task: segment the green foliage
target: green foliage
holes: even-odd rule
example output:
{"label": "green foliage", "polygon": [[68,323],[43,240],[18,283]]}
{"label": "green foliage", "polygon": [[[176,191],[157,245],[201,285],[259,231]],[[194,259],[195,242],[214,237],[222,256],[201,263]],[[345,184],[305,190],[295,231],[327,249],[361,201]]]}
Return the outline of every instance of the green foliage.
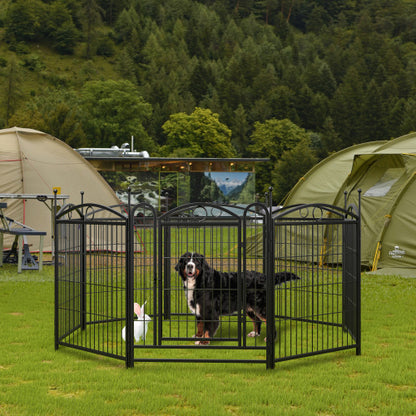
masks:
{"label": "green foliage", "polygon": [[46,23],[47,27],[45,31],[47,35],[52,41],[53,46],[58,53],[65,54],[72,54],[73,52],[79,37],[79,33],[74,23],[69,9],[67,8],[65,0],[58,0],[50,5],[47,12],[48,16]]}
{"label": "green foliage", "polygon": [[1,91],[3,99],[2,103],[5,109],[5,115],[4,119],[6,123],[8,123],[12,115],[16,110],[18,106],[18,101],[23,94],[20,86],[22,81],[23,76],[22,72],[17,63],[15,59],[12,59],[9,64],[4,69],[3,73],[6,81],[2,86]]}
{"label": "green foliage", "polygon": [[87,146],[88,142],[81,122],[82,114],[79,101],[74,92],[62,90],[46,90],[43,95],[35,97],[24,106],[15,112],[10,121],[10,125],[23,126],[29,126],[32,128],[49,133],[56,137],[64,137],[66,142],[74,148]]}
{"label": "green foliage", "polygon": [[38,42],[48,38],[57,52],[65,54],[71,54],[78,40],[79,34],[77,29],[73,21],[71,13],[67,6],[68,2],[65,0],[57,0],[49,5],[39,0],[33,0],[29,2],[21,0],[11,3],[7,11],[5,38],[14,48],[18,42]]}
{"label": "green foliage", "polygon": [[310,141],[303,139],[293,148],[284,152],[280,159],[275,165],[272,174],[273,198],[274,196],[275,201],[282,201],[287,194],[302,176],[314,166],[319,161],[311,150],[310,145]]}
{"label": "green foliage", "polygon": [[98,42],[96,51],[97,55],[108,57],[114,56],[115,52],[115,47],[114,42],[111,38],[107,36],[104,36],[100,38]]}
{"label": "green foliage", "polygon": [[266,152],[272,162],[276,162],[280,157],[284,151],[292,148],[300,141],[308,137],[306,131],[287,119],[282,120],[270,119],[263,123],[255,122],[255,129],[251,137],[252,143],[250,147],[252,153],[257,156],[264,155]]}
{"label": "green foliage", "polygon": [[46,7],[44,3],[40,0],[33,0],[29,2],[22,0],[18,0],[10,4],[7,13],[5,21],[5,38],[8,42],[31,41],[37,41],[42,30],[45,17]]}
{"label": "green foliage", "polygon": [[118,42],[124,42],[132,40],[134,31],[139,32],[140,30],[140,20],[139,16],[134,8],[130,7],[129,9],[123,9],[118,18],[115,24],[115,37]]}
{"label": "green foliage", "polygon": [[75,26],[72,21],[65,21],[60,27],[56,28],[53,38],[53,46],[55,50],[59,53],[64,54],[72,54],[76,45],[78,37],[79,37],[78,32]]}
{"label": "green foliage", "polygon": [[[287,120],[318,138],[319,159],[331,152],[364,141],[389,139],[415,130],[414,104],[416,99],[416,2],[406,0],[383,1],[375,0],[237,0],[233,1],[213,0],[0,0],[0,60],[0,89],[5,92],[0,103],[0,125],[10,126],[11,120],[29,123],[27,127],[42,127],[68,142],[105,146],[126,141],[133,133],[142,147],[157,153],[159,148],[167,155],[224,155],[271,157],[275,165],[285,151],[296,147],[296,140],[284,148],[278,136],[271,135],[263,146],[257,135],[268,137],[258,126],[273,121]],[[226,128],[224,147],[215,148],[207,139],[185,139],[182,147],[176,139],[170,139],[163,126],[176,114],[192,114],[195,108],[210,109]],[[113,112],[103,105],[99,91],[91,92],[86,82],[117,82],[121,79],[131,84],[120,92],[121,99],[126,98],[125,106],[113,96],[108,99],[114,102]],[[67,89],[67,96],[76,97],[66,102],[60,101],[54,111],[41,103],[51,90]],[[270,185],[271,177],[261,172],[259,193]],[[129,110],[132,97],[141,97],[141,104],[132,102],[141,109],[136,114]],[[53,120],[63,120],[64,128],[59,128]]]}
{"label": "green foliage", "polygon": [[[261,123],[255,123],[255,129],[251,137],[252,142],[250,148],[253,155],[261,157],[266,155],[270,158],[270,162],[264,166],[259,166],[257,171],[256,186],[258,192],[266,192],[273,181],[276,185],[276,180],[272,181],[272,172],[278,162],[286,151],[294,149],[299,145],[305,147],[305,151],[311,153],[310,144],[310,137],[306,131],[287,119],[281,120],[272,119]],[[297,179],[304,173],[303,166],[300,167],[295,160],[294,173],[282,184],[283,189],[274,195],[279,199],[282,197],[288,183],[296,183]],[[305,163],[305,169],[307,164],[311,168],[310,163]],[[288,158],[293,153],[287,153]],[[300,150],[299,147],[295,154]]]}
{"label": "green foliage", "polygon": [[86,135],[89,142],[100,147],[109,147],[115,143],[128,142],[132,134],[135,138],[135,143],[138,148],[145,149],[153,152],[155,145],[148,135],[144,126],[147,120],[151,115],[151,106],[143,100],[136,86],[128,81],[117,81],[109,80],[107,81],[89,81],[85,83],[81,93],[81,104],[83,111],[83,124]]}
{"label": "green foliage", "polygon": [[171,155],[185,157],[220,157],[224,158],[236,156],[231,144],[231,130],[219,121],[219,116],[208,109],[196,108],[192,114],[179,113],[171,115],[169,120],[164,123],[162,127],[167,137],[166,145],[164,150],[167,155]]}

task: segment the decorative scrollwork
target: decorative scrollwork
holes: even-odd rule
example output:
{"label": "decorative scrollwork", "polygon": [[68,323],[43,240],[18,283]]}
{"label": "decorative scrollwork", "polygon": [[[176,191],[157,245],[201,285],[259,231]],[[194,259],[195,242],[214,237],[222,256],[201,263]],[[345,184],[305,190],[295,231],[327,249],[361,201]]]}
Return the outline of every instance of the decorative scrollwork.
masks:
{"label": "decorative scrollwork", "polygon": [[225,210],[218,206],[208,205],[201,205],[189,206],[185,207],[182,209],[173,213],[169,218],[187,222],[191,222],[202,223],[206,221],[216,219],[223,218],[233,215]]}
{"label": "decorative scrollwork", "polygon": [[65,216],[67,220],[71,220],[72,219],[73,209],[70,209],[70,210],[66,212]]}
{"label": "decorative scrollwork", "polygon": [[299,216],[303,219],[307,219],[310,216],[309,207],[302,207],[297,211],[299,212]]}
{"label": "decorative scrollwork", "polygon": [[90,205],[88,205],[85,211],[85,218],[88,218],[89,220],[93,220],[95,216],[95,212],[94,208]]}
{"label": "decorative scrollwork", "polygon": [[208,211],[206,207],[201,205],[198,206],[192,207],[185,210],[181,211],[177,214],[177,217],[184,221],[201,222],[207,221],[206,220],[208,216]]}
{"label": "decorative scrollwork", "polygon": [[324,219],[325,216],[323,208],[319,206],[314,206],[312,212],[312,218],[315,220],[320,220]]}

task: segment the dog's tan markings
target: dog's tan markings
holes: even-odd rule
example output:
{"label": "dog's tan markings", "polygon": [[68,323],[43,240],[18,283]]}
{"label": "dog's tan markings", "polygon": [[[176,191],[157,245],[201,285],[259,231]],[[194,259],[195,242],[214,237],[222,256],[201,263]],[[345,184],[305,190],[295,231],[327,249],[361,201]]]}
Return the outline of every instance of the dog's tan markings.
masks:
{"label": "dog's tan markings", "polygon": [[203,334],[204,323],[202,322],[198,322],[197,325],[197,330],[196,337],[201,338],[202,338]]}
{"label": "dog's tan markings", "polygon": [[[206,345],[210,344],[210,341],[208,340],[204,340],[204,338],[209,338],[209,332],[207,329],[204,333],[203,330],[203,326],[204,326],[203,322],[199,322],[198,324],[198,332],[197,337],[202,338],[202,339],[195,342],[196,345]],[[199,331],[200,329],[202,331],[200,332]],[[198,334],[200,333],[200,335]]]}
{"label": "dog's tan markings", "polygon": [[205,333],[203,333],[203,337],[202,337],[203,339],[195,342],[196,345],[206,345],[210,344],[210,341],[208,340],[203,340],[205,338],[209,338],[209,331],[205,331]]}

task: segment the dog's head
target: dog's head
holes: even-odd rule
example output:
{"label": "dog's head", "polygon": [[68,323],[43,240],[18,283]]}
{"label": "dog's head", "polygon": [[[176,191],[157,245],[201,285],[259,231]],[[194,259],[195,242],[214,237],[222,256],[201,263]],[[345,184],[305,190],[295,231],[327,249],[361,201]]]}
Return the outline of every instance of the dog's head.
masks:
{"label": "dog's head", "polygon": [[181,277],[184,282],[189,279],[196,279],[201,273],[206,264],[205,257],[201,254],[197,253],[187,252],[181,256],[176,266],[175,265],[175,270],[178,271]]}

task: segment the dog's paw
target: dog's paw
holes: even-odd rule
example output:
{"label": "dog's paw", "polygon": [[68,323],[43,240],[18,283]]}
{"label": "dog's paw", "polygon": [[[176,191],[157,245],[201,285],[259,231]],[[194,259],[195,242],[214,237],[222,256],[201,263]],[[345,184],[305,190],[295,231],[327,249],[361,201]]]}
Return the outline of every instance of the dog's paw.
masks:
{"label": "dog's paw", "polygon": [[202,341],[197,341],[196,340],[195,345],[206,345],[210,344],[210,341],[206,341],[200,340]]}
{"label": "dog's paw", "polygon": [[261,335],[255,331],[252,331],[246,336],[251,337],[256,337]]}

